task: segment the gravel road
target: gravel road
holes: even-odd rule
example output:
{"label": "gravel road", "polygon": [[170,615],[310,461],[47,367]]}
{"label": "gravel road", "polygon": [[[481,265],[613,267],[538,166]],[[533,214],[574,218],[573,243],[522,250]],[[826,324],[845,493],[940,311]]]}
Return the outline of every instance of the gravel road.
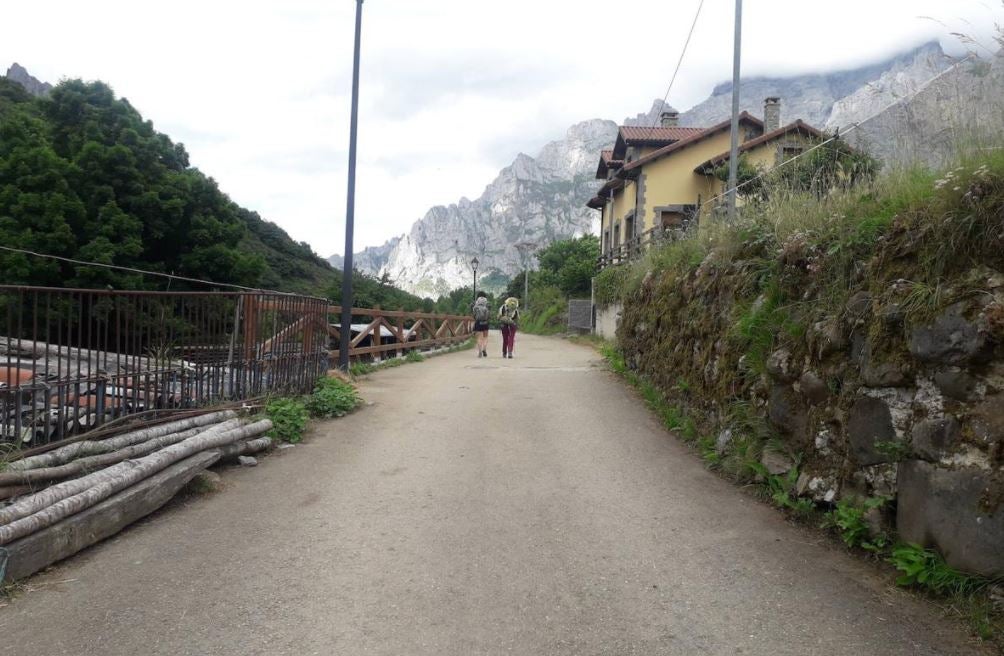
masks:
{"label": "gravel road", "polygon": [[518,336],[516,359],[501,360],[495,334],[488,360],[465,351],[373,374],[360,387],[369,405],[348,418],[317,424],[307,442],[267,458],[257,468],[224,471],[225,490],[179,503],[28,582],[28,588],[0,611],[0,654],[71,655],[495,655],[888,655],[983,654],[939,609],[892,587],[890,576],[847,555],[820,533],[788,524],[779,513],[706,470],[689,450],[660,426],[630,389],[608,372],[592,349],[558,340]]}

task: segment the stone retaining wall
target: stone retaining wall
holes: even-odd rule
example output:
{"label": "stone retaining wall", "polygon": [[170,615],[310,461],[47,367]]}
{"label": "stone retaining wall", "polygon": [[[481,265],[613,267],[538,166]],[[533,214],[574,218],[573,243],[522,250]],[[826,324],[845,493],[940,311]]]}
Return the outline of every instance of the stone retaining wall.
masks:
{"label": "stone retaining wall", "polygon": [[[689,274],[649,272],[638,291],[625,300],[617,336],[628,363],[694,416],[704,433],[716,437],[720,451],[745,428],[732,424],[735,406],[753,407],[780,439],[783,451],[765,453],[763,463],[774,474],[799,469],[795,493],[824,505],[849,497],[890,497],[885,516],[874,518],[905,540],[938,548],[952,566],[990,577],[1004,574],[1004,274],[982,266],[968,271],[952,289],[956,301],[921,318],[907,310],[906,280],[886,279],[862,266],[855,292],[839,307],[826,306],[822,286],[797,264],[783,267],[799,315],[786,326],[781,311],[760,313],[782,323],[761,367],[749,343],[737,344],[737,316],[753,317],[771,302],[767,296],[746,297],[753,263],[740,257],[725,261],[713,254]],[[597,314],[597,333],[610,334],[603,320],[613,316],[613,306]]]}

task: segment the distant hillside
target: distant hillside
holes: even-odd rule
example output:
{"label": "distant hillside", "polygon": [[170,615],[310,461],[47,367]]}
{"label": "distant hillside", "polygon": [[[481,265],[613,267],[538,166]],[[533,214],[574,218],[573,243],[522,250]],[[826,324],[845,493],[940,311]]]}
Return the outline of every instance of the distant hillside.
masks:
{"label": "distant hillside", "polygon": [[[157,131],[126,100],[116,98],[108,85],[71,80],[50,88],[14,65],[15,75],[0,79],[0,242],[45,253],[229,283],[325,294],[339,276],[304,244],[293,242],[284,231],[232,202],[211,179],[190,165],[185,148]],[[106,270],[73,266],[7,253],[0,256],[5,282],[62,286],[108,285],[125,288],[159,288],[161,280]]]}

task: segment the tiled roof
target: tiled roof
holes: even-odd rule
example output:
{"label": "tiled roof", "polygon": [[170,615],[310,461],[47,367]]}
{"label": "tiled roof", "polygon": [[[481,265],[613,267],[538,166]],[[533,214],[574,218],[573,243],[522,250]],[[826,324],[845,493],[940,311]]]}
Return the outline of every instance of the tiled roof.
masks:
{"label": "tiled roof", "polygon": [[[663,147],[645,156],[627,164],[619,170],[618,176],[622,177],[646,164],[689,146],[722,131],[731,129],[731,118],[713,126],[699,131],[684,139]],[[739,115],[739,123],[753,124],[762,129],[763,122],[745,111]]]}
{"label": "tiled roof", "polygon": [[598,179],[606,179],[608,170],[612,168],[615,170],[620,168],[623,164],[623,160],[617,159],[613,159],[613,150],[602,150],[600,159],[595,177]]}
{"label": "tiled roof", "polygon": [[620,135],[625,141],[636,142],[663,142],[668,143],[685,139],[703,131],[703,128],[685,127],[666,127],[620,126]]}
{"label": "tiled roof", "polygon": [[[801,132],[811,137],[822,138],[823,132],[799,119],[794,122],[745,142],[739,146],[739,152],[742,153],[792,132]],[[697,167],[694,171],[701,171],[721,164],[728,161],[730,153],[725,152],[708,160]]]}
{"label": "tiled roof", "polygon": [[634,146],[650,146],[661,147],[690,137],[701,132],[704,128],[682,127],[668,127],[620,126],[612,153],[612,158],[621,159],[626,158],[628,148]]}

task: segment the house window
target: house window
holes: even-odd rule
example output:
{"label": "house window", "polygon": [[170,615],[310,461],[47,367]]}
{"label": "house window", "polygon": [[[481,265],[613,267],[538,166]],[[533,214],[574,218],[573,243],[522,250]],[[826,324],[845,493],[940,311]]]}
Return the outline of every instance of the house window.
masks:
{"label": "house window", "polygon": [[603,252],[605,253],[609,252],[610,248],[610,231],[606,229],[603,233]]}
{"label": "house window", "polygon": [[675,211],[661,211],[661,225],[664,229],[671,228],[678,228],[682,227],[686,219],[685,215],[681,212]]}
{"label": "house window", "polygon": [[799,155],[803,152],[804,148],[798,145],[788,145],[781,148],[781,157],[780,161],[783,162],[793,158]]}
{"label": "house window", "polygon": [[613,246],[614,250],[620,246],[620,224],[619,222],[614,225]]}

